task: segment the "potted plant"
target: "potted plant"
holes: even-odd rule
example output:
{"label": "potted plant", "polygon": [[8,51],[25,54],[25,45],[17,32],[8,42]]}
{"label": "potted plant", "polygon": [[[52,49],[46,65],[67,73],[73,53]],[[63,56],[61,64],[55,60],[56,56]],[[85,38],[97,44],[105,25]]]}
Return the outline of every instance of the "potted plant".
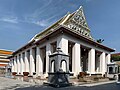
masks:
{"label": "potted plant", "polygon": [[14,77],[17,73],[16,72],[12,72],[12,74]]}
{"label": "potted plant", "polygon": [[28,76],[29,74],[29,72],[23,72],[24,77],[25,76]]}

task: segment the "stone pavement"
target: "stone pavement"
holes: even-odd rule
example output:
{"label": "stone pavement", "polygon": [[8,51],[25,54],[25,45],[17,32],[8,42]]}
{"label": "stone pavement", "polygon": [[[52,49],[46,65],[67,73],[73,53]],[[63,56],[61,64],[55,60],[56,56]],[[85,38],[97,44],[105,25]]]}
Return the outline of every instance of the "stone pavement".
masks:
{"label": "stone pavement", "polygon": [[75,84],[75,86],[84,86],[88,87],[100,85],[113,83],[116,83],[116,81],[109,81],[105,82],[100,82],[92,83],[80,84]]}
{"label": "stone pavement", "polygon": [[35,84],[34,83],[26,82],[20,81],[22,80],[17,80],[3,77],[0,77],[0,90],[15,90],[16,88],[20,88],[34,86]]}
{"label": "stone pavement", "polygon": [[[14,90],[18,88],[26,88],[31,87],[36,88],[40,87],[39,88],[41,87],[46,87],[44,86],[43,86],[43,82],[47,81],[46,80],[34,79],[31,77],[27,78],[23,77],[25,78],[18,76],[17,77],[13,79],[11,78],[12,79],[4,77],[0,77],[0,83],[1,81],[0,86],[0,90]],[[74,80],[70,82],[73,82],[73,84],[75,87],[79,86],[83,86],[88,87],[100,85],[112,83],[117,82],[115,81],[100,82],[91,82],[87,83],[83,82],[77,82],[77,80]]]}
{"label": "stone pavement", "polygon": [[120,90],[120,85],[118,85],[115,83],[112,83],[108,84],[100,85],[88,87],[84,86],[73,86],[67,87],[55,88],[47,86],[33,86],[31,87],[19,88],[15,90]]}

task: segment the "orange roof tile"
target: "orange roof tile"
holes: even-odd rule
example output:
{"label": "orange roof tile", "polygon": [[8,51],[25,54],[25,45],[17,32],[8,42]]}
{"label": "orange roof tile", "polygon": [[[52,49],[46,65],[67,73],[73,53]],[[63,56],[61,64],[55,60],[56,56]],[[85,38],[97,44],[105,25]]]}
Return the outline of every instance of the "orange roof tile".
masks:
{"label": "orange roof tile", "polygon": [[9,55],[13,53],[14,52],[4,50],[0,50],[0,54],[5,54]]}
{"label": "orange roof tile", "polygon": [[6,66],[8,64],[0,64],[0,66]]}

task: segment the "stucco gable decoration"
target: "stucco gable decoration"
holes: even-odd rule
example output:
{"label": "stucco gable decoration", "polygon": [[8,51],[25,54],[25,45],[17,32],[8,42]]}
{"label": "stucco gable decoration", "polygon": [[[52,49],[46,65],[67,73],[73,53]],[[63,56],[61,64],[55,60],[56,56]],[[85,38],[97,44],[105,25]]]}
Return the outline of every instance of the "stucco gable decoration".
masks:
{"label": "stucco gable decoration", "polygon": [[85,18],[84,11],[83,13],[83,8],[81,5],[80,7],[77,11],[72,14],[70,14],[74,16],[70,17],[68,21],[66,21],[65,25],[69,28],[74,30],[82,35],[91,39],[93,39],[90,33],[90,30],[87,24],[87,22]]}
{"label": "stucco gable decoration", "polygon": [[31,40],[35,40],[35,41],[39,40],[39,39],[53,31],[55,31],[53,30],[57,27],[59,27],[59,25],[62,25],[67,27],[73,30],[73,31],[78,33],[85,37],[89,38],[89,39],[93,40],[93,39],[90,33],[90,30],[87,24],[83,10],[83,8],[81,5],[80,8],[76,11],[72,13],[69,13],[69,12],[63,17],[55,23],[43,31],[33,37]]}
{"label": "stucco gable decoration", "polygon": [[76,12],[73,17],[72,20],[81,25],[87,28],[88,29],[89,29],[84,15],[82,6],[80,6],[80,7]]}

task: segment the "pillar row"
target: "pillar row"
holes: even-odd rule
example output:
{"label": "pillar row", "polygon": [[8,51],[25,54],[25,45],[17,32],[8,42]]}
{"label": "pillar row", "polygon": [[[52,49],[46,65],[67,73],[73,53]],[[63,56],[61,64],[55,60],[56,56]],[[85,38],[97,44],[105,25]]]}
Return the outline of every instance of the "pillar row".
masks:
{"label": "pillar row", "polygon": [[31,47],[30,52],[30,75],[33,75],[33,72],[35,72],[35,64],[33,56],[33,49]]}
{"label": "pillar row", "polygon": [[17,59],[18,58],[14,57],[14,68],[15,66],[14,71],[17,72]]}
{"label": "pillar row", "polygon": [[25,51],[25,72],[29,72],[29,63],[27,55],[28,57],[27,52],[27,51]]}
{"label": "pillar row", "polygon": [[[62,37],[60,37],[59,39],[58,37],[57,43],[57,47],[61,48],[62,52],[67,55],[68,55],[68,40]],[[64,70],[65,70],[65,67],[61,68]]]}
{"label": "pillar row", "polygon": [[41,48],[37,47],[36,56],[36,72],[37,76],[41,76],[39,75],[43,74],[43,65],[42,60],[40,54],[40,49]]}
{"label": "pillar row", "polygon": [[12,72],[15,72],[15,67],[14,60],[13,58],[11,62],[12,68]]}
{"label": "pillar row", "polygon": [[21,73],[23,76],[24,68],[24,63],[23,58],[23,54],[21,52],[21,59],[20,57],[21,63]]}
{"label": "pillar row", "polygon": [[102,72],[102,74],[105,74],[106,70],[106,64],[105,57],[105,53],[103,51],[102,54],[100,56],[100,72]]}
{"label": "pillar row", "polygon": [[48,43],[46,46],[46,75],[48,73],[49,69],[49,56],[51,53],[51,45]]}
{"label": "pillar row", "polygon": [[79,73],[80,71],[81,73],[81,51],[80,44],[76,43],[75,44],[73,47],[73,53],[72,57],[73,55],[72,60],[73,64],[72,65],[72,71],[74,72],[74,76],[78,75]]}
{"label": "pillar row", "polygon": [[57,41],[57,47],[61,48],[61,49],[63,52],[64,53],[68,55],[68,40],[64,38],[59,38]]}
{"label": "pillar row", "polygon": [[95,74],[95,49],[92,48],[89,52],[88,55],[88,72],[91,74]]}
{"label": "pillar row", "polygon": [[20,59],[18,54],[17,56],[17,72],[18,76],[20,72]]}
{"label": "pillar row", "polygon": [[107,54],[106,59],[107,64],[110,64],[111,55],[109,54]]}

